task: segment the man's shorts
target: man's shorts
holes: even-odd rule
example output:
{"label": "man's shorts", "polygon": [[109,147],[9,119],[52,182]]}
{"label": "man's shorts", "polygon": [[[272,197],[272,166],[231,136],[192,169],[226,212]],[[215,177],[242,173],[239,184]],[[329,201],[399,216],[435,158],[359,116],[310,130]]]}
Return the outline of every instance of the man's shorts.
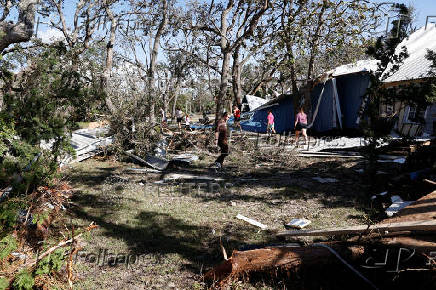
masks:
{"label": "man's shorts", "polygon": [[274,123],[270,124],[267,125],[267,130],[274,130]]}
{"label": "man's shorts", "polygon": [[182,117],[178,118],[177,119],[177,123],[181,123],[182,121]]}

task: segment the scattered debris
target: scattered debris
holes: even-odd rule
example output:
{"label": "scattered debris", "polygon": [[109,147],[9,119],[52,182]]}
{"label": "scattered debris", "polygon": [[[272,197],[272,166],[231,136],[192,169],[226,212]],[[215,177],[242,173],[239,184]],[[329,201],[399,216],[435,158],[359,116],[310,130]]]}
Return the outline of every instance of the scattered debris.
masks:
{"label": "scattered debris", "polygon": [[317,177],[313,177],[312,179],[317,181],[321,183],[333,183],[338,182],[338,180],[334,178],[325,178]]}
{"label": "scattered debris", "polygon": [[206,181],[224,181],[224,179],[222,178],[205,175],[198,175],[187,173],[171,173],[166,175],[165,175],[163,179],[163,182],[167,182],[177,180],[181,181],[185,180]]}
{"label": "scattered debris", "polygon": [[410,201],[403,201],[401,197],[397,195],[393,195],[395,196],[391,196],[392,205],[387,208],[385,212],[386,212],[387,216],[391,217],[402,209],[408,206],[412,203],[414,202]]}
{"label": "scattered debris", "polygon": [[237,218],[245,221],[251,224],[259,227],[263,230],[266,230],[267,228],[267,226],[257,221],[246,217],[240,214],[239,214],[235,217]]}
{"label": "scattered debris", "polygon": [[148,166],[161,171],[165,170],[168,166],[169,162],[164,159],[157,157],[149,155],[147,155],[145,160],[133,154],[133,150],[129,150],[124,152],[126,153],[126,154],[139,162],[144,164]]}
{"label": "scattered debris", "polygon": [[285,227],[296,228],[301,229],[311,224],[311,221],[303,218],[302,219],[298,218],[296,219],[292,219],[289,223],[285,225]]}
{"label": "scattered debris", "polygon": [[159,173],[162,171],[158,170],[149,168],[128,168],[124,171],[129,171],[137,173]]}
{"label": "scattered debris", "polygon": [[[73,156],[68,155],[60,161],[60,167],[73,163],[82,161],[92,157],[99,153],[103,147],[105,147],[113,143],[113,137],[105,137],[109,131],[109,127],[103,127],[101,128],[81,129],[73,132],[71,138],[71,144],[76,153],[76,158],[73,158]],[[50,149],[53,144],[53,140],[48,142],[42,142],[41,147],[45,149]]]}
{"label": "scattered debris", "polygon": [[363,158],[363,156],[346,155],[330,154],[319,154],[319,152],[315,152],[317,153],[308,153],[296,155],[299,157],[309,157],[326,158]]}
{"label": "scattered debris", "polygon": [[377,162],[382,163],[388,163],[392,162],[395,163],[404,164],[406,162],[406,158],[401,157],[403,158],[392,159],[384,160],[377,160]]}
{"label": "scattered debris", "polygon": [[191,154],[180,154],[175,156],[170,160],[174,161],[185,162],[190,164],[191,163],[199,160],[199,157],[197,155]]}

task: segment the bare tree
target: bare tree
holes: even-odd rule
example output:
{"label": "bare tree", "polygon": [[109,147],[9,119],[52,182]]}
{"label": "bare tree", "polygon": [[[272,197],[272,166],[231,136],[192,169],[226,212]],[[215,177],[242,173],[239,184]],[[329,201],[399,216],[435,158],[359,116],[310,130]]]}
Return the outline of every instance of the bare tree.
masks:
{"label": "bare tree", "polygon": [[197,13],[195,18],[198,23],[194,23],[191,28],[195,30],[202,31],[204,35],[205,43],[211,42],[213,46],[219,47],[220,57],[220,82],[219,91],[216,100],[215,122],[217,123],[224,105],[224,101],[228,90],[230,66],[232,54],[243,45],[245,41],[251,37],[260,19],[268,9],[270,5],[269,0],[260,1],[228,0],[226,5],[212,1],[210,4],[199,6],[192,5]]}
{"label": "bare tree", "polygon": [[14,43],[17,43],[29,41],[32,37],[35,23],[35,16],[37,3],[40,2],[37,0],[23,0],[19,1],[18,5],[18,9],[19,13],[17,22],[15,23],[6,20],[12,7],[15,1],[9,0],[0,1],[2,8],[2,14],[0,18],[0,53],[10,45]]}
{"label": "bare tree", "polygon": [[301,100],[297,99],[296,108],[300,103],[304,103],[306,107],[310,107],[310,93],[312,86],[311,80],[320,73],[334,67],[354,60],[359,57],[364,56],[364,49],[348,49],[365,47],[367,40],[378,26],[380,18],[380,4],[373,4],[369,1],[303,0],[299,1],[291,0],[284,0],[275,2],[274,19],[271,23],[273,29],[279,32],[274,40],[276,55],[280,72],[290,79],[292,91],[295,95],[301,95]]}

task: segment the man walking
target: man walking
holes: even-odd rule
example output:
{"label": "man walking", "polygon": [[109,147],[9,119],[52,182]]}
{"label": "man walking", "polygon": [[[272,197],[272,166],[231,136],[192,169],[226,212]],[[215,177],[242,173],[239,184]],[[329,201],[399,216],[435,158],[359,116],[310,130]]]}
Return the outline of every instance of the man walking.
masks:
{"label": "man walking", "polygon": [[229,154],[229,149],[227,137],[227,121],[229,117],[227,112],[226,112],[224,113],[223,113],[222,117],[218,122],[215,132],[215,144],[220,147],[221,155],[216,159],[215,164],[215,165],[218,170],[222,169],[223,162],[225,157]]}

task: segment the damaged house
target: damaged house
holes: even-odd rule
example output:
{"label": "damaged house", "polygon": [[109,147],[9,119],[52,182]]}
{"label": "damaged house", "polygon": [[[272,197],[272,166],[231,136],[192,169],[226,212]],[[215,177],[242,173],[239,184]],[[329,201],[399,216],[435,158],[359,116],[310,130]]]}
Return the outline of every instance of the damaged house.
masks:
{"label": "damaged house", "polygon": [[371,71],[376,71],[378,61],[374,60],[363,60],[350,64],[340,66],[326,73],[322,78],[323,80],[316,85],[312,91],[311,95],[313,120],[308,126],[318,133],[325,132],[337,129],[346,130],[355,130],[359,128],[359,110],[362,104],[362,101],[367,89],[370,85],[370,77]]}
{"label": "damaged house", "polygon": [[[397,53],[405,46],[409,55],[395,72],[384,80],[385,87],[397,90],[414,85],[420,86],[430,79],[431,61],[426,58],[428,50],[436,51],[436,26],[429,26],[423,27],[412,34],[397,46]],[[401,102],[394,102],[394,103],[382,105],[381,114],[385,116],[396,116],[398,120],[394,128],[402,135],[411,137],[425,135],[425,136],[436,135],[436,104],[434,103],[425,107],[410,106]]]}

